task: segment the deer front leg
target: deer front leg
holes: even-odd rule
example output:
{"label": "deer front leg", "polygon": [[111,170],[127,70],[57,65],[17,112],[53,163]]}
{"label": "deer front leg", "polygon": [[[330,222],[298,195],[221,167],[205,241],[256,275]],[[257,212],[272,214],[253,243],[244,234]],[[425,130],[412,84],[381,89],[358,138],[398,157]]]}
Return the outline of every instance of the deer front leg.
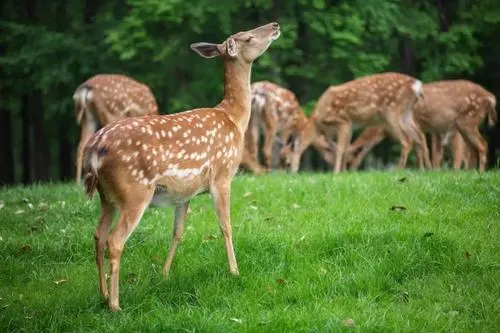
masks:
{"label": "deer front leg", "polygon": [[281,130],[278,136],[281,146],[279,152],[278,164],[280,169],[286,169],[286,163],[284,163],[282,156],[284,156],[284,153],[286,149],[289,139],[290,141],[291,135],[292,133],[290,129],[286,128]]}
{"label": "deer front leg", "polygon": [[324,160],[324,161],[333,166],[335,163],[335,158],[334,154],[335,150],[335,145],[331,145],[325,137],[324,135],[320,135],[322,136],[318,136],[316,140],[312,143],[314,147],[320,154]]}
{"label": "deer front leg", "polygon": [[274,121],[270,119],[266,119],[265,123],[264,142],[263,151],[265,166],[269,169],[273,168],[272,167],[272,148],[275,136],[276,136],[277,130],[277,125]]}
{"label": "deer front leg", "polygon": [[77,184],[80,184],[81,179],[83,154],[85,146],[92,135],[96,131],[97,125],[93,121],[93,119],[89,119],[85,115],[81,125],[81,135],[77,150],[76,176]]}
{"label": "deer front leg", "polygon": [[[350,165],[349,170],[357,170],[362,161],[369,152],[386,137],[386,132],[384,128],[380,127],[369,127],[363,131],[357,139],[352,143],[347,152],[348,156],[350,157],[349,164]],[[361,151],[355,156],[355,152],[361,147]]]}
{"label": "deer front leg", "polygon": [[102,297],[107,300],[109,296],[105,277],[104,264],[104,253],[109,232],[109,228],[112,222],[115,211],[115,207],[109,202],[105,198],[101,197],[101,215],[98,227],[97,227],[94,238],[95,239],[96,261],[99,277],[99,282],[100,292]]}
{"label": "deer front leg", "polygon": [[242,160],[240,164],[256,175],[260,175],[265,173],[265,169],[260,165],[258,157],[258,147],[259,137],[258,128],[258,124],[255,120],[256,116],[255,117],[253,114],[246,132],[245,133],[245,138],[243,156]]}
{"label": "deer front leg", "polygon": [[235,256],[232,238],[232,230],[230,218],[230,182],[222,181],[211,186],[211,192],[219,223],[224,239],[227,257],[230,272],[234,275],[239,275],[239,272]]}
{"label": "deer front leg", "polygon": [[163,272],[164,276],[168,276],[169,272],[177,247],[182,235],[184,228],[184,223],[187,212],[189,205],[189,201],[176,206],[175,213],[172,243],[168,252],[166,260],[163,267]]}

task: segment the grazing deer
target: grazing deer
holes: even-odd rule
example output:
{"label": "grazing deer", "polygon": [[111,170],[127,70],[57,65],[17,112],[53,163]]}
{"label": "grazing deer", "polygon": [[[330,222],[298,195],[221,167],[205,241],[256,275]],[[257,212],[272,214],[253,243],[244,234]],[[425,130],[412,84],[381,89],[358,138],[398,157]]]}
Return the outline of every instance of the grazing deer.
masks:
{"label": "grazing deer", "polygon": [[[485,169],[487,144],[479,132],[479,126],[487,116],[489,125],[493,126],[497,121],[495,96],[477,84],[464,80],[445,80],[423,85],[423,98],[418,100],[414,105],[414,118],[417,125],[424,131],[432,133],[432,153],[433,167],[438,168],[441,162],[442,146],[448,143],[450,136],[454,160],[454,168],[459,169],[464,162],[466,168],[472,165],[477,165],[481,171]],[[383,127],[366,129],[358,138],[349,150],[353,151],[362,147],[361,151],[351,162],[351,168],[357,168],[364,156],[368,153],[370,149],[383,139],[387,134]],[[423,163],[423,153],[421,149],[417,153],[419,164]]]}
{"label": "grazing deer", "polygon": [[[163,267],[163,274],[167,276],[184,227],[184,222],[190,200],[197,195],[206,192],[211,193],[224,240],[230,272],[235,275],[239,274],[233,247],[230,217],[230,197],[231,181],[239,166],[243,152],[244,136],[250,117],[250,80],[252,63],[280,36],[279,23],[271,23],[251,30],[237,33],[229,37],[221,44],[203,43],[192,44],[191,48],[204,58],[222,57],[224,64],[224,98],[216,107],[195,109],[171,115],[128,118],[105,126],[90,139],[86,149],[84,165],[86,192],[91,199],[96,189],[100,194],[101,216],[95,235],[96,259],[100,281],[100,292],[107,299],[108,293],[103,265],[104,251],[107,244],[110,261],[110,283],[109,306],[112,311],[119,311],[119,269],[121,256],[126,240],[137,226],[149,202],[175,204],[175,213],[172,242]],[[116,208],[121,212],[113,232],[108,237],[108,231]]]}
{"label": "grazing deer", "polygon": [[[245,162],[249,168],[253,168],[260,173],[262,169],[255,166],[259,164],[258,157],[259,126],[262,126],[264,130],[264,143],[263,147],[264,163],[268,170],[272,168],[272,146],[275,138],[278,139],[285,147],[290,137],[295,137],[301,129],[307,122],[307,118],[302,109],[299,102],[294,93],[287,89],[268,81],[253,82],[251,86],[252,94],[252,116],[246,136],[246,149],[248,158]],[[333,163],[333,157],[328,144],[321,135],[313,143],[314,146],[320,153],[327,162]]]}
{"label": "grazing deer", "polygon": [[420,96],[422,84],[419,80],[403,74],[395,73],[383,73],[364,77],[336,86],[330,86],[320,97],[308,122],[294,142],[291,155],[288,159],[292,171],[297,171],[302,153],[318,135],[322,134],[328,137],[337,134],[337,141],[335,151],[335,166],[334,171],[338,174],[346,161],[345,154],[351,138],[353,125],[371,126],[376,125],[384,125],[402,145],[399,168],[405,167],[410,147],[410,137],[426,152],[427,150],[425,167],[430,167],[430,163],[424,135],[413,122],[412,106]]}
{"label": "grazing deer", "polygon": [[123,75],[111,74],[99,74],[90,78],[77,88],[73,96],[77,121],[81,126],[81,135],[77,150],[76,173],[77,184],[80,182],[81,176],[83,154],[84,148],[89,139],[97,129],[110,123],[128,117],[150,115],[158,114],[158,108],[156,100],[149,87],[135,80]]}

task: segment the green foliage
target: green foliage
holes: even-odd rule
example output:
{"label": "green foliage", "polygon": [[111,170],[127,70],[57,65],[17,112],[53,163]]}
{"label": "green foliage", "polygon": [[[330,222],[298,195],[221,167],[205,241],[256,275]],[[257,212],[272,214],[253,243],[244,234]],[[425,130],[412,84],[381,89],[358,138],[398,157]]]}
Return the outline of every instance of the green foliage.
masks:
{"label": "green foliage", "polygon": [[[162,276],[161,269],[170,241],[173,219],[172,208],[149,208],[125,246],[121,262],[120,279],[121,313],[110,313],[99,297],[94,254],[93,234],[98,222],[98,198],[88,202],[80,187],[70,184],[59,184],[2,190],[0,196],[4,206],[0,211],[0,326],[7,332],[142,332],[146,331],[261,332],[319,332],[340,331],[353,322],[357,331],[495,332],[498,326],[500,275],[498,264],[500,257],[498,236],[500,174],[492,172],[483,174],[450,172],[428,173],[415,172],[377,173],[347,174],[273,174],[260,177],[238,176],[233,183],[232,218],[235,248],[241,275],[234,279],[228,272],[223,242],[210,199],[207,195],[194,198],[186,223],[186,228],[168,279]],[[406,210],[391,210],[392,206],[404,206]]]}
{"label": "green foliage", "polygon": [[[161,113],[170,113],[218,103],[222,93],[221,60],[203,60],[190,50],[189,44],[200,41],[220,42],[232,33],[275,20],[282,26],[282,37],[256,63],[253,69],[253,80],[269,80],[282,84],[296,93],[303,104],[311,105],[328,86],[342,83],[357,77],[384,71],[407,72],[427,81],[458,77],[479,78],[486,83],[496,82],[500,76],[496,62],[500,56],[499,39],[500,3],[494,0],[468,1],[347,0],[281,1],[256,0],[232,1],[201,0],[196,3],[181,0],[57,1],[46,4],[40,2],[19,4],[12,0],[6,0],[0,19],[0,67],[2,71],[0,106],[18,116],[22,96],[37,91],[42,91],[47,133],[51,133],[51,125],[73,118],[71,95],[84,80],[97,73],[121,73],[129,75],[148,84],[159,101]],[[68,128],[68,137],[78,138],[76,125]],[[410,45],[412,53],[403,52],[403,45]],[[440,21],[444,16],[446,28],[442,29]]]}

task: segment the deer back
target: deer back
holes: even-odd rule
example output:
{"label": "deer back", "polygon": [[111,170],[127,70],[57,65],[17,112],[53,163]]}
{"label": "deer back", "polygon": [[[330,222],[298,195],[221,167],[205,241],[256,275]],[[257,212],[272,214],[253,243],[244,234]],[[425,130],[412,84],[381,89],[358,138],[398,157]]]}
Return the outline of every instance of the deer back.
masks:
{"label": "deer back", "polygon": [[494,95],[479,85],[466,80],[445,80],[426,84],[423,87],[424,98],[417,101],[414,106],[414,114],[416,119],[424,128],[442,132],[448,130],[455,120],[459,117],[467,118],[469,122],[479,125],[488,114],[491,124],[491,118],[496,116],[496,100]]}
{"label": "deer back", "polygon": [[259,106],[260,113],[270,121],[275,122],[278,126],[278,130],[297,128],[300,121],[303,120],[303,113],[300,107],[300,103],[293,92],[283,87],[268,81],[260,81],[252,84],[252,98]]}
{"label": "deer back", "polygon": [[158,108],[156,100],[149,87],[135,80],[123,75],[111,74],[99,74],[89,79],[77,88],[73,97],[75,103],[75,107],[78,123],[83,118],[86,112],[92,113],[87,116],[94,118],[102,125],[127,117],[131,117],[158,114]]}
{"label": "deer back", "polygon": [[98,131],[87,147],[87,170],[99,171],[99,181],[108,185],[103,185],[118,193],[121,185],[130,184],[148,187],[163,186],[169,189],[168,201],[176,201],[183,200],[207,189],[210,182],[219,177],[232,176],[237,170],[242,152],[242,138],[236,126],[225,113],[214,109],[198,109],[171,115],[129,118],[110,124]]}
{"label": "deer back", "polygon": [[345,119],[355,124],[368,125],[376,124],[380,123],[385,116],[385,113],[395,112],[400,113],[404,112],[408,106],[415,102],[421,91],[421,82],[410,76],[397,73],[383,73],[364,77],[336,86],[331,86],[322,94],[317,103],[313,112],[313,116],[317,122],[334,122],[339,118]]}

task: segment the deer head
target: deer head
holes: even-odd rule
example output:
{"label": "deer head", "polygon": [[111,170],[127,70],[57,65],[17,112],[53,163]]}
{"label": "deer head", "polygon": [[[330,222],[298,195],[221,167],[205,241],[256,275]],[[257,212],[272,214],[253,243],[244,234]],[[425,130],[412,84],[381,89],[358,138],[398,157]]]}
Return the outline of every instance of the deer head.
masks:
{"label": "deer head", "polygon": [[279,23],[271,23],[248,31],[240,32],[229,37],[222,43],[218,44],[210,43],[195,43],[191,45],[191,48],[201,56],[206,58],[210,58],[218,56],[228,59],[236,60],[240,62],[250,64],[262,54],[266,51],[270,44],[280,36]]}

